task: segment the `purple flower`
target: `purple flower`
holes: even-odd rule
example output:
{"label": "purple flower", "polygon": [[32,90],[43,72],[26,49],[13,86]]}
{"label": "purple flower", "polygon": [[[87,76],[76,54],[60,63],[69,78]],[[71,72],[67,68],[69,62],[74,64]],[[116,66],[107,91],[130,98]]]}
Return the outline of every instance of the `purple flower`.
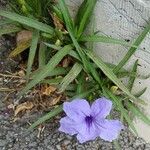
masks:
{"label": "purple flower", "polygon": [[110,113],[112,106],[112,102],[103,97],[98,99],[90,106],[88,102],[84,99],[76,99],[71,102],[65,102],[63,106],[63,110],[64,110],[67,116],[61,119],[60,122],[60,126],[59,131],[61,131],[71,135],[75,135],[76,133],[78,141],[81,143],[91,140],[93,140],[97,137],[99,137],[107,141],[111,141],[116,139],[123,126],[121,122],[117,120],[110,120],[106,119],[106,116]]}

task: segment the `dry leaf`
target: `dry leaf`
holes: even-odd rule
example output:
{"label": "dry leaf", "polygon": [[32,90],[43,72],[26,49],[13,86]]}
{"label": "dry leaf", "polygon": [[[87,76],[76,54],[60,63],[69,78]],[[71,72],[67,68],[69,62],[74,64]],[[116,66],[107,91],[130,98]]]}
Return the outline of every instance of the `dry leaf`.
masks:
{"label": "dry leaf", "polygon": [[45,85],[42,89],[41,91],[43,96],[44,95],[49,96],[52,92],[56,91],[56,88],[52,86],[49,86]]}
{"label": "dry leaf", "polygon": [[50,102],[50,106],[53,106],[57,104],[60,100],[62,96],[61,94],[60,96],[55,98]]}
{"label": "dry leaf", "polygon": [[15,117],[13,120],[13,122],[15,122],[19,120],[20,118],[19,117]]}
{"label": "dry leaf", "polygon": [[64,68],[68,67],[71,61],[72,60],[68,57],[66,58],[62,61],[62,65]]}
{"label": "dry leaf", "polygon": [[23,41],[18,43],[16,48],[10,53],[9,57],[14,57],[19,54],[25,50],[30,47],[31,40],[26,40],[28,41]]}
{"label": "dry leaf", "polygon": [[62,21],[59,19],[55,13],[51,14],[51,15],[54,22],[55,27],[59,30],[64,30],[64,26]]}
{"label": "dry leaf", "polygon": [[25,74],[24,70],[21,70],[17,73],[20,77],[24,77],[25,75]]}
{"label": "dry leaf", "polygon": [[40,138],[41,137],[41,133],[44,131],[45,127],[46,126],[40,125],[39,125],[38,129],[38,133],[37,138]]}
{"label": "dry leaf", "polygon": [[17,34],[16,39],[17,47],[10,53],[9,57],[14,57],[19,54],[25,50],[30,47],[30,45],[32,37],[32,32],[27,30],[23,30]]}
{"label": "dry leaf", "polygon": [[20,43],[27,41],[32,39],[32,32],[27,30],[22,30],[22,31],[18,33],[16,39],[17,45]]}
{"label": "dry leaf", "polygon": [[32,102],[25,102],[21,104],[16,107],[14,114],[14,116],[17,116],[17,114],[23,111],[27,110],[31,110],[33,107],[34,106]]}

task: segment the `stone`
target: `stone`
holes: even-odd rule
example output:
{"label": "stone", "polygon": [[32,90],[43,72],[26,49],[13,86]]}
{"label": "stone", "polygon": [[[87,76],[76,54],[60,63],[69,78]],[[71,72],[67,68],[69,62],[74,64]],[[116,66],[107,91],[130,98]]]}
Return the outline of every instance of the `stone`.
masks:
{"label": "stone", "polygon": [[6,145],[7,143],[7,141],[5,140],[0,139],[0,147],[2,147]]}

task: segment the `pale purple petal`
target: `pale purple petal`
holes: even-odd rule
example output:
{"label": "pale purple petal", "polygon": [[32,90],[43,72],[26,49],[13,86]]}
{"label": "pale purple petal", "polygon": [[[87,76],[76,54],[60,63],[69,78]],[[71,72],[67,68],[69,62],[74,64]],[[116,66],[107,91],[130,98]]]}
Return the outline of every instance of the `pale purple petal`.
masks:
{"label": "pale purple petal", "polygon": [[81,144],[82,143],[83,143],[87,141],[93,140],[97,137],[99,136],[97,130],[98,130],[97,126],[94,126],[96,125],[92,123],[90,127],[85,123],[83,123],[77,126],[76,127],[77,132],[78,130],[77,138]]}
{"label": "pale purple petal", "polygon": [[118,136],[121,130],[124,128],[121,122],[117,120],[112,120],[102,119],[98,121],[96,121],[96,123],[99,129],[99,136],[103,139],[107,141],[111,142],[116,139],[117,139]]}
{"label": "pale purple petal", "polygon": [[92,115],[93,116],[100,119],[100,118],[104,118],[108,115],[109,115],[110,112],[112,108],[112,102],[109,100],[103,97],[98,99],[94,102],[93,103],[91,107]]}
{"label": "pale purple petal", "polygon": [[90,115],[91,112],[89,103],[85,100],[83,99],[75,99],[77,100],[73,100],[72,102],[64,102],[63,109],[67,115],[67,116],[73,120],[78,122],[82,122],[87,114],[87,116]]}
{"label": "pale purple petal", "polygon": [[77,125],[76,124],[73,120],[68,117],[65,117],[61,119],[60,122],[60,126],[59,131],[64,132],[71,135],[77,134],[77,131],[73,128]]}

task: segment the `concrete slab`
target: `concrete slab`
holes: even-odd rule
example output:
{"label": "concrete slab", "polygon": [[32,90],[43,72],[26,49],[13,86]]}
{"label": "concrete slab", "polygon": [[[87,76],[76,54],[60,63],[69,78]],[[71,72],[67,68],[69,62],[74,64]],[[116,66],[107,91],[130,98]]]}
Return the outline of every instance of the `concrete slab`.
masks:
{"label": "concrete slab", "polygon": [[[111,36],[116,38],[129,40],[132,41],[136,38],[150,19],[150,0],[98,0],[96,8],[94,18],[95,16],[95,31],[99,30],[102,34]],[[150,34],[149,34],[141,45],[138,50],[132,57],[128,63],[125,67],[129,69],[132,67],[135,60],[139,59],[139,63],[140,65],[138,69],[139,74],[144,75],[149,75],[150,73]],[[97,43],[99,44],[95,44],[94,49],[96,52],[100,57],[108,62],[116,64],[119,62],[126,53],[128,49],[122,46],[115,45],[103,44]],[[140,79],[136,79],[136,82],[134,86],[133,93],[137,93],[140,90],[148,86],[147,90],[141,98],[144,99],[147,104],[144,108],[144,112],[149,116],[150,116],[150,78],[145,80]],[[139,136],[143,138],[148,142],[150,142],[150,126],[147,125],[135,117],[134,122],[135,126],[137,129]],[[71,9],[72,14],[74,15],[79,5],[81,4],[82,0],[66,0],[66,1]]]}

